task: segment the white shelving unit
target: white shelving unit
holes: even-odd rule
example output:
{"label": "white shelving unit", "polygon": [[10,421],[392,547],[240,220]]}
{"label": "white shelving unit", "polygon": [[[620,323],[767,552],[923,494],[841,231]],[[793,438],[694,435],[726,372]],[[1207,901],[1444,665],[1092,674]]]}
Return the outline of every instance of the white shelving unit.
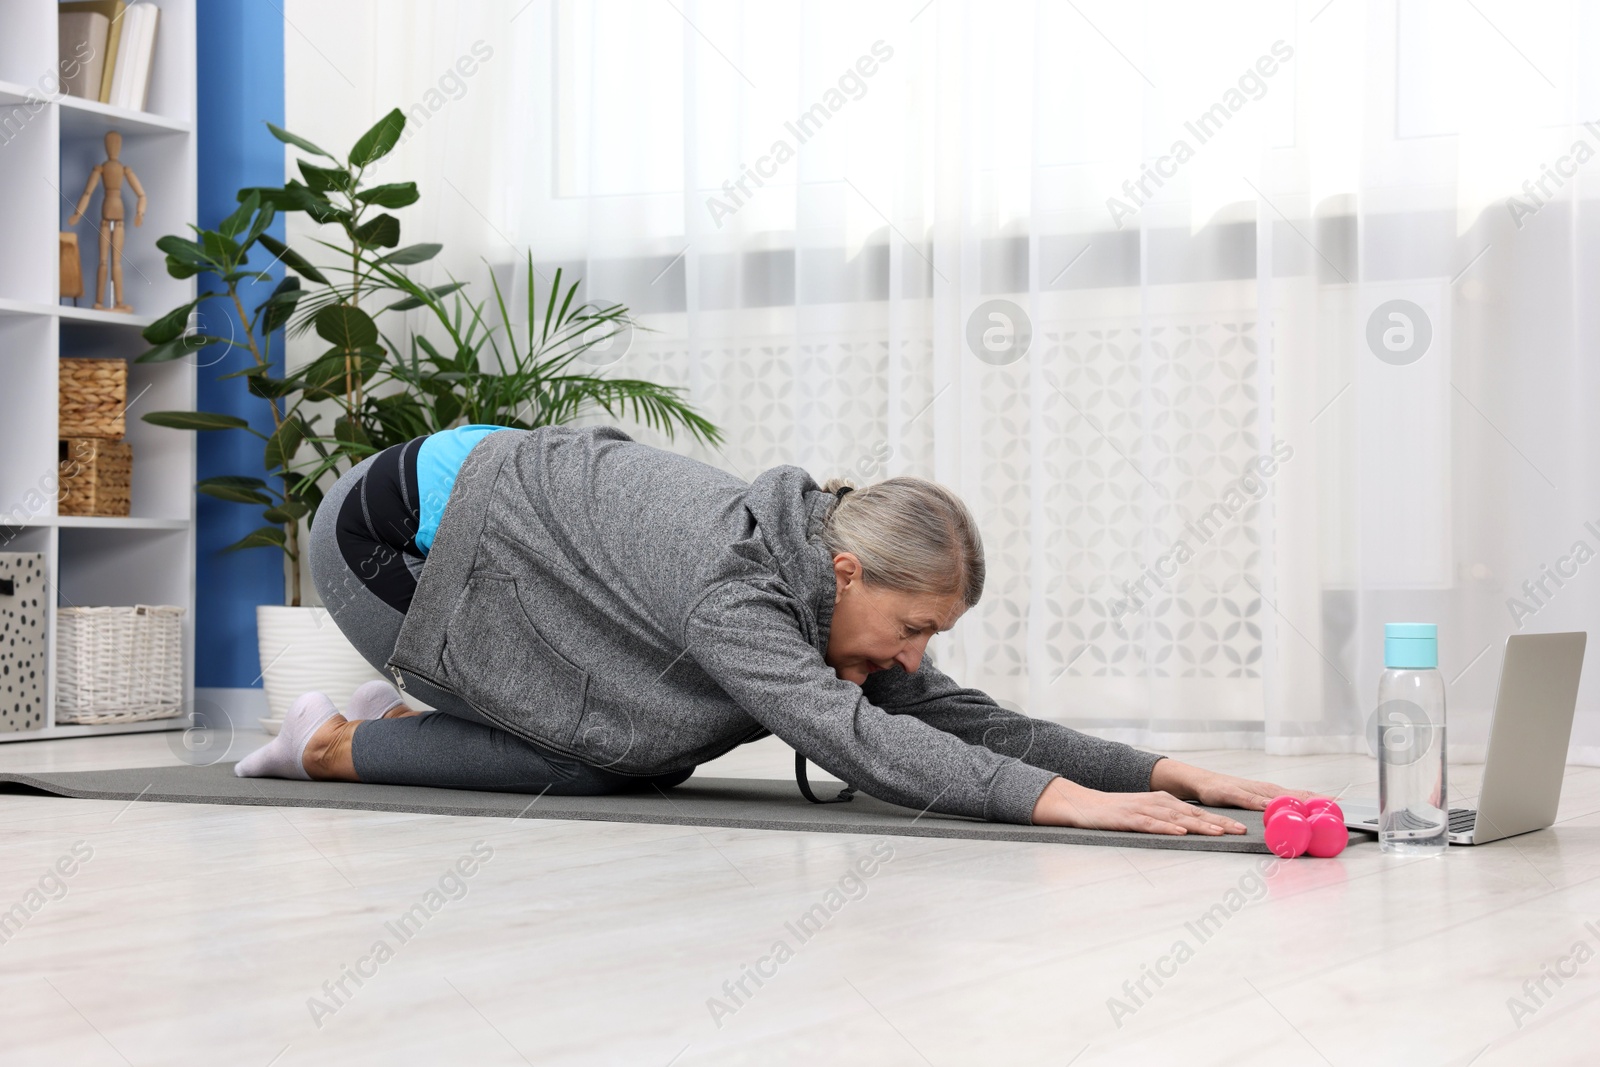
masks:
{"label": "white shelving unit", "polygon": [[[147,111],[135,112],[63,95],[59,83],[56,0],[0,1],[0,403],[0,552],[43,552],[54,603],[49,616],[45,723],[41,729],[0,732],[0,742],[184,728],[186,717],[110,726],[56,725],[55,606],[170,604],[184,607],[185,708],[193,706],[195,434],[149,426],[138,417],[147,411],[194,408],[197,367],[186,361],[141,366],[130,361],[147,348],[139,330],[194,295],[194,281],[170,278],[155,242],[163,234],[185,234],[197,215],[195,127],[195,0],[155,0],[160,8]],[[57,364],[63,358],[129,359],[127,437],[133,448],[132,516],[125,518],[58,517],[52,493],[36,508],[40,485],[50,486],[58,463]],[[128,217],[123,263],[132,315],[92,310],[92,285],[98,261],[98,222],[102,191],[98,189],[78,226],[66,224],[92,167],[104,159],[103,135],[114,129],[123,136],[121,159],[136,173],[149,198],[143,225],[132,227],[134,194],[123,188]],[[75,307],[58,300],[58,231],[77,231],[88,294]]]}

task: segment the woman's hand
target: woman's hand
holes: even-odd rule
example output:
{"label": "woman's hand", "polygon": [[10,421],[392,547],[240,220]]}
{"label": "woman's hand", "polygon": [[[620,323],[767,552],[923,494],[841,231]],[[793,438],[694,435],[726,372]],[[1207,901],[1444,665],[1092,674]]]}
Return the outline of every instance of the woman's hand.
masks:
{"label": "woman's hand", "polygon": [[1310,791],[1289,789],[1269,782],[1245,779],[1210,771],[1163,757],[1152,768],[1150,784],[1152,789],[1165,791],[1177,797],[1211,806],[1264,810],[1270,800],[1282,794],[1304,800],[1316,795]]}
{"label": "woman's hand", "polygon": [[1234,820],[1199,809],[1164,791],[1141,793],[1111,793],[1090,789],[1057,776],[1042,792],[1033,810],[1032,821],[1034,825],[1052,825],[1177,835],[1193,832],[1208,835],[1245,833],[1247,828]]}

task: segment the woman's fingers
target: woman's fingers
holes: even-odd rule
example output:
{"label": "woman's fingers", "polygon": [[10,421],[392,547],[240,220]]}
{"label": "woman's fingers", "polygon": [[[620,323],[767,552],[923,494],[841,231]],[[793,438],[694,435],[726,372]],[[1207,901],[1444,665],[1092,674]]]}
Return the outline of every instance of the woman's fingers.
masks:
{"label": "woman's fingers", "polygon": [[1287,788],[1272,782],[1244,779],[1222,774],[1210,774],[1199,785],[1196,800],[1213,806],[1236,807],[1253,810],[1263,810],[1268,802],[1275,797],[1285,795],[1305,800],[1317,795],[1311,791]]}
{"label": "woman's fingers", "polygon": [[1186,814],[1184,818],[1203,828],[1208,832],[1229,833],[1244,833],[1246,827],[1232,819],[1196,809],[1192,812]]}
{"label": "woman's fingers", "polygon": [[1279,794],[1273,787],[1260,788],[1253,784],[1242,788],[1230,790],[1218,799],[1219,806],[1238,807],[1253,810],[1264,810],[1269,800]]}
{"label": "woman's fingers", "polygon": [[1181,827],[1186,831],[1191,830],[1207,834],[1244,833],[1246,827],[1232,819],[1203,810],[1164,793],[1155,794],[1155,807],[1148,812],[1158,820]]}
{"label": "woman's fingers", "polygon": [[1190,820],[1204,827],[1217,827],[1221,832],[1238,833],[1245,833],[1245,826],[1233,819],[1207,811],[1167,794],[1160,794],[1166,801],[1182,818]]}

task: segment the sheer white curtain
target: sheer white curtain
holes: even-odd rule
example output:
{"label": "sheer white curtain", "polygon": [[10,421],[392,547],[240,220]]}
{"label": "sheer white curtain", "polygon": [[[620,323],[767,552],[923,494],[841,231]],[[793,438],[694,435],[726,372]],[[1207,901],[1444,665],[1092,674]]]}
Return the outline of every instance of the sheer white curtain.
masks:
{"label": "sheer white curtain", "polygon": [[[729,438],[722,451],[630,431],[748,477],[779,462],[866,482],[901,473],[933,478],[959,491],[981,521],[990,570],[984,601],[933,648],[947,672],[1029,712],[1151,747],[1261,746],[1282,753],[1365,750],[1386,621],[1437,621],[1457,759],[1481,755],[1504,636],[1600,622],[1600,481],[1593,472],[1597,386],[1590,285],[1600,79],[1584,60],[1600,45],[1600,14],[1590,4],[1357,0],[1204,3],[915,0],[887,3],[595,0],[317,5],[288,0],[289,125],[317,142],[345,144],[391,105],[409,108],[417,128],[387,167],[422,184],[424,201],[404,214],[410,238],[446,242],[439,270],[513,273],[529,247],[544,278],[558,265],[583,278],[585,296],[629,303],[650,326],[606,372],[679,384]],[[1582,689],[1573,757],[1600,763],[1593,674]]]}

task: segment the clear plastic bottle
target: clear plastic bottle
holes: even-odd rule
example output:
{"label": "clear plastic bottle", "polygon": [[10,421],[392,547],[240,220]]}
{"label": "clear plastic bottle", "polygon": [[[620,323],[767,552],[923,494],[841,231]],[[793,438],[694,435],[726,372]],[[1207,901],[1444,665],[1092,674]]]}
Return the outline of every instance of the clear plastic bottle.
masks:
{"label": "clear plastic bottle", "polygon": [[1430,623],[1391,623],[1385,625],[1385,668],[1379,683],[1377,713],[1379,764],[1379,842],[1383,852],[1411,855],[1442,855],[1448,847],[1448,815],[1445,686],[1437,667],[1437,627]]}

